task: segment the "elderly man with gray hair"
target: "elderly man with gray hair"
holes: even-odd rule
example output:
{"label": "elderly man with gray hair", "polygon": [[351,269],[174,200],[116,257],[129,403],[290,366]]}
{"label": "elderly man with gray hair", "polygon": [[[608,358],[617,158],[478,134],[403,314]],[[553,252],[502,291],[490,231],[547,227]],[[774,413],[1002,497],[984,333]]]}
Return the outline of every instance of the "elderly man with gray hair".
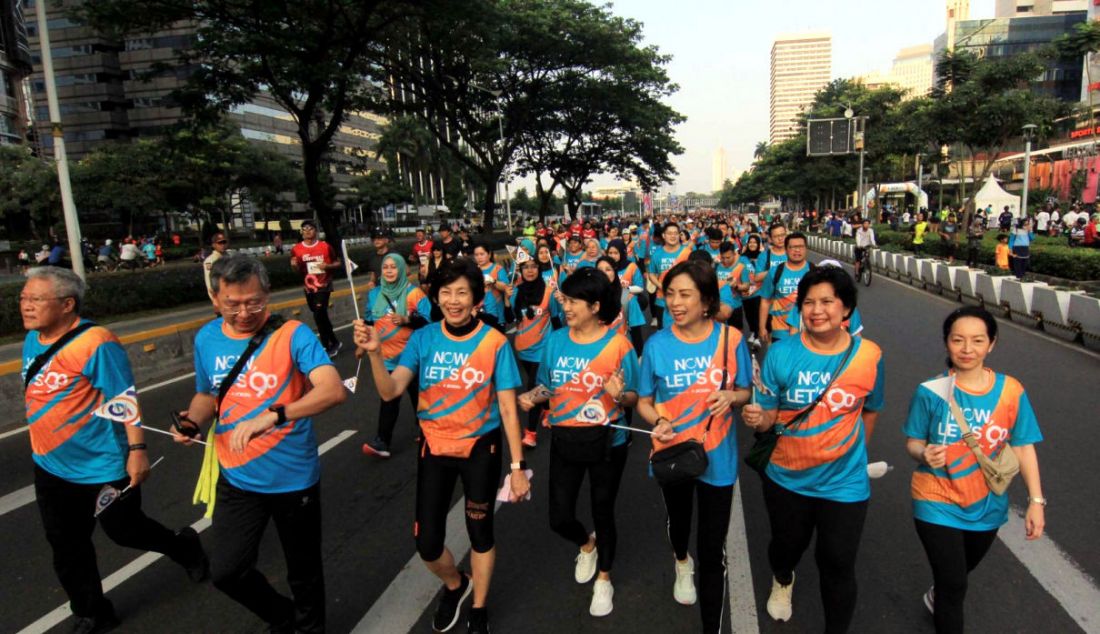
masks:
{"label": "elderly man with gray hair", "polygon": [[[73,632],[101,632],[119,624],[110,601],[104,597],[91,536],[96,524],[96,511],[104,484],[121,491],[131,487],[97,515],[100,524],[109,538],[121,546],[162,553],[184,566],[192,581],[202,581],[208,574],[208,563],[196,531],[187,527],[174,532],[146,516],[141,509],[141,483],[148,476],[150,467],[141,427],[116,423],[95,413],[103,404],[127,392],[135,383],[126,353],[114,334],[80,316],[86,284],[71,271],[50,266],[31,269],[19,297],[20,313],[27,333],[22,353],[26,413],[34,462],[36,500],[53,555],[53,565],[76,619]],[[134,419],[140,415],[134,402]]]}
{"label": "elderly man with gray hair", "polygon": [[[196,392],[187,410],[181,413],[176,440],[184,444],[199,436],[200,427],[214,421],[210,436],[219,469],[212,525],[211,575],[214,586],[267,622],[270,632],[323,632],[325,628],[325,598],[321,552],[320,461],[311,418],[346,400],[346,391],[331,359],[312,330],[300,321],[285,321],[269,312],[270,281],[260,260],[240,253],[220,258],[211,269],[212,300],[221,317],[206,324],[194,338]],[[268,523],[274,521],[286,558],[287,580],[294,599],[279,594],[256,568],[259,541]]]}

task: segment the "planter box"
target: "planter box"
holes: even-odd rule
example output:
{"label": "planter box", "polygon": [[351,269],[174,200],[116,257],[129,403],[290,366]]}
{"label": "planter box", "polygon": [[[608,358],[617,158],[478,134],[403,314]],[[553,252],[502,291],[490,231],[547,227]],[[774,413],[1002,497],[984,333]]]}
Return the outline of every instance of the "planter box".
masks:
{"label": "planter box", "polygon": [[1001,294],[1002,284],[1006,278],[999,276],[991,276],[985,272],[981,272],[976,274],[977,294],[982,303],[998,307],[1001,305]]}
{"label": "planter box", "polygon": [[923,258],[909,257],[906,261],[906,274],[914,281],[921,281],[921,273],[922,265],[925,260]]}
{"label": "planter box", "polygon": [[1032,307],[1034,290],[1038,283],[1028,282],[1021,282],[1015,279],[1009,279],[1002,282],[1001,293],[1002,303],[1006,303],[1011,311],[1013,318],[1019,317],[1026,321],[1033,321]]}
{"label": "planter box", "polygon": [[943,266],[941,263],[933,260],[922,260],[920,268],[920,274],[921,281],[925,283],[926,288],[935,287],[937,282],[937,267]]}
{"label": "planter box", "polygon": [[876,268],[884,270],[888,268],[887,261],[888,257],[892,260],[892,255],[876,249],[873,253],[872,260],[873,264]]}
{"label": "planter box", "polygon": [[955,266],[940,264],[936,266],[936,280],[942,289],[948,292],[958,294],[960,291],[958,284],[962,275],[967,269],[963,266]]}
{"label": "planter box", "polygon": [[1048,286],[1037,286],[1033,291],[1032,303],[1031,307],[1034,315],[1042,320],[1043,329],[1049,334],[1070,341],[1077,340],[1077,331],[1070,323],[1068,317],[1070,298],[1073,292],[1061,290],[1056,290]]}
{"label": "planter box", "polygon": [[1086,343],[1090,337],[1094,342],[1100,342],[1100,299],[1094,298],[1084,294],[1075,293],[1070,295],[1067,315],[1070,322],[1080,326],[1086,337]]}
{"label": "planter box", "polygon": [[981,272],[980,270],[970,269],[961,266],[955,273],[955,286],[957,291],[965,298],[977,299],[978,295],[977,282],[977,277]]}

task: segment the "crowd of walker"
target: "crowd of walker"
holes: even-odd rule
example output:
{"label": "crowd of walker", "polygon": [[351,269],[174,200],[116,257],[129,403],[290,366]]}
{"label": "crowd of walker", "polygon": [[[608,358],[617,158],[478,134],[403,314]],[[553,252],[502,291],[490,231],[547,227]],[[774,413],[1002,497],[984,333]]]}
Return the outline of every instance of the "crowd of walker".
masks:
{"label": "crowd of walker", "polygon": [[[467,632],[488,632],[491,582],[496,561],[494,503],[499,494],[516,503],[531,497],[531,475],[523,455],[549,442],[549,472],[544,478],[551,530],[576,546],[574,581],[592,585],[591,617],[610,618],[614,603],[613,571],[619,540],[615,501],[623,478],[653,478],[667,514],[669,558],[656,564],[675,568],[672,588],[651,590],[684,605],[699,605],[703,632],[721,632],[727,590],[725,542],[741,459],[759,475],[771,529],[767,552],[772,587],[766,605],[769,618],[787,622],[794,617],[796,567],[813,540],[825,622],[801,627],[847,632],[858,607],[856,563],[870,495],[867,448],[884,402],[885,360],[880,347],[864,335],[853,278],[835,261],[809,262],[806,237],[776,219],[707,210],[688,215],[531,228],[500,262],[488,244],[456,238],[446,226],[435,236],[419,231],[411,255],[392,252],[385,233],[375,234],[376,254],[367,265],[365,300],[354,326],[355,355],[368,367],[382,405],[366,421],[377,433],[362,447],[369,460],[417,460],[415,516],[408,519],[417,554],[442,583],[432,622],[435,632],[451,631],[464,615]],[[208,443],[196,498],[207,503],[213,529],[203,541],[190,527],[172,531],[141,512],[141,484],[151,469],[137,409],[133,374],[118,338],[80,315],[86,285],[71,272],[49,266],[31,269],[19,299],[26,335],[23,351],[26,411],[35,466],[35,493],[57,576],[71,603],[75,632],[105,632],[120,623],[102,589],[91,538],[96,522],[120,545],[167,554],[197,583],[207,580],[277,632],[322,632],[326,629],[319,458],[312,418],[362,394],[345,388],[332,360],[341,350],[326,311],[334,280],[353,268],[306,222],[291,262],[301,273],[317,329],[269,313],[269,274],[257,258],[216,248],[204,267],[216,317],[197,332],[194,343],[195,395],[176,415],[172,434],[179,444]],[[942,320],[948,369],[914,388],[904,429],[907,451],[915,462],[911,486],[915,532],[926,552],[932,585],[922,599],[939,633],[961,633],[968,575],[985,556],[1008,513],[1007,483],[1017,471],[1027,489],[1026,538],[1042,536],[1045,506],[1034,444],[1042,438],[1026,392],[1018,381],[986,365],[998,341],[996,320],[981,307],[961,307]],[[278,593],[257,568],[259,538],[272,520],[279,534],[292,597]],[[445,545],[447,515],[459,480],[471,553],[467,569]],[[395,449],[393,435],[406,392],[416,413],[416,454]],[[650,451],[649,474],[625,470],[631,451]],[[586,476],[591,496],[590,523],[576,507]],[[738,450],[737,420],[754,431],[753,447]],[[859,244],[873,249],[873,234]]]}

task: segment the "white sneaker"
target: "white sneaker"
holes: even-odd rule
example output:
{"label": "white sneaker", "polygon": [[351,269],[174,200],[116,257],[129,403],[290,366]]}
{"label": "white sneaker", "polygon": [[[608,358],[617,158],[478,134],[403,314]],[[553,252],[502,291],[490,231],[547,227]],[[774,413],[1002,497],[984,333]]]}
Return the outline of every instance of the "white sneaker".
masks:
{"label": "white sneaker", "polygon": [[792,579],[790,584],[786,585],[780,584],[773,576],[773,583],[770,595],[767,602],[767,612],[774,620],[781,621],[789,621],[793,613],[792,600],[794,577],[792,572]]}
{"label": "white sneaker", "polygon": [[694,605],[697,600],[697,594],[693,579],[694,567],[693,560],[689,554],[683,562],[676,560],[675,564],[676,578],[674,585],[674,599],[679,603],[685,605]]}
{"label": "white sneaker", "polygon": [[590,606],[590,615],[597,617],[601,617],[609,615],[613,609],[613,605],[612,600],[614,592],[613,586],[609,580],[597,579],[593,587],[593,594]]}
{"label": "white sneaker", "polygon": [[923,596],[923,601],[925,606],[930,613],[934,615],[934,586],[931,586],[928,590]]}
{"label": "white sneaker", "polygon": [[586,552],[580,550],[575,560],[575,581],[579,584],[585,584],[592,580],[597,574],[598,554],[597,556],[598,548],[595,546],[591,552]]}

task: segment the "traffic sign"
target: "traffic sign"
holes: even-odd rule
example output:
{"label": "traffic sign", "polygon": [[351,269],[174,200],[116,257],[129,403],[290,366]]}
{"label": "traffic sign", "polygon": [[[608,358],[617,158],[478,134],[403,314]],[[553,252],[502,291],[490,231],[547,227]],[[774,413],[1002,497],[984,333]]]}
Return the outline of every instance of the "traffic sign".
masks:
{"label": "traffic sign", "polygon": [[829,119],[811,119],[807,121],[808,130],[807,137],[807,156],[823,156],[849,154],[855,151],[853,129],[853,119],[845,118],[833,118]]}

